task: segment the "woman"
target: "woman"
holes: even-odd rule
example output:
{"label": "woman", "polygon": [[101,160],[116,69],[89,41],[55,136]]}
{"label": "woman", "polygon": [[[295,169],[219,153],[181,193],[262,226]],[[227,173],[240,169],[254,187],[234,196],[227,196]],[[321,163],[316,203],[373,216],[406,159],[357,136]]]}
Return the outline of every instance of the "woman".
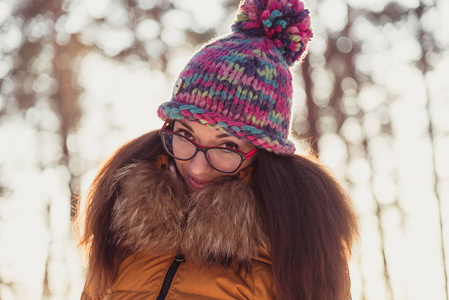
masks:
{"label": "woman", "polygon": [[83,299],[272,299],[337,300],[350,298],[348,264],[353,240],[357,233],[357,221],[345,192],[324,167],[315,159],[294,154],[294,144],[287,139],[291,117],[292,80],[289,67],[302,56],[312,35],[309,13],[298,0],[246,0],[241,6],[231,34],[206,45],[190,60],[176,82],[171,101],[161,105],[157,114],[165,122],[162,129],[144,135],[121,147],[102,168],[92,184],[87,203],[86,217],[79,220],[84,226],[80,243],[86,249],[89,261]]}

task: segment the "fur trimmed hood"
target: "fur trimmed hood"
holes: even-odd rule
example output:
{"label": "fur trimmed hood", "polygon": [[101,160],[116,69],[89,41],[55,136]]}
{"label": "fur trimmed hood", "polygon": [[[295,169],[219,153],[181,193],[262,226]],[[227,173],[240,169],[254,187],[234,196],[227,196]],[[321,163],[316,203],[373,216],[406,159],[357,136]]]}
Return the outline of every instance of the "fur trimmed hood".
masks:
{"label": "fur trimmed hood", "polygon": [[118,247],[126,251],[157,255],[164,255],[168,253],[183,253],[186,259],[205,264],[217,264],[236,267],[249,266],[253,258],[258,257],[258,247],[269,250],[268,236],[264,232],[257,202],[250,187],[241,180],[234,179],[212,184],[200,191],[188,197],[182,179],[164,164],[137,162],[120,169],[117,173],[111,189],[117,196],[113,209],[110,229]]}

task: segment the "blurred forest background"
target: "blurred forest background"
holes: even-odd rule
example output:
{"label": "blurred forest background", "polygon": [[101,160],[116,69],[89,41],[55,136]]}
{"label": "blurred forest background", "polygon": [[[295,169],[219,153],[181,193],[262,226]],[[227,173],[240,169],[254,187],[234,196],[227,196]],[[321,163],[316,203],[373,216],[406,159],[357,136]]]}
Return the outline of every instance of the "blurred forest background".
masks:
{"label": "blurred forest background", "polygon": [[[72,222],[77,201],[85,193],[99,166],[114,150],[125,142],[163,124],[155,117],[159,103],[169,100],[172,84],[188,59],[199,46],[214,36],[228,33],[239,3],[235,0],[0,0],[0,300],[53,299],[79,299],[83,283],[83,267],[73,236]],[[361,242],[351,266],[353,300],[448,300],[449,198],[449,0],[308,0],[307,5],[313,13],[314,36],[306,61],[294,69],[295,82],[293,135],[301,146],[310,146],[343,182],[351,194],[361,221]]]}

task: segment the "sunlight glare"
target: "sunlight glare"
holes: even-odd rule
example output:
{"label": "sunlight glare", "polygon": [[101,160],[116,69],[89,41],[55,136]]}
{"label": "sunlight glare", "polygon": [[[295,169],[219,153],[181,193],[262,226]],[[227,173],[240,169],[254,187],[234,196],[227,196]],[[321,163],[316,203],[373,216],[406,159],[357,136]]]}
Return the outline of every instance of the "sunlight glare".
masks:
{"label": "sunlight glare", "polygon": [[345,178],[344,173],[343,173],[346,168],[347,164],[348,155],[345,143],[338,134],[333,133],[329,133],[323,135],[318,141],[318,147],[320,150],[320,160],[327,166],[335,172],[338,178]]}
{"label": "sunlight glare", "polygon": [[[108,8],[108,12],[105,18],[109,25],[114,28],[119,28],[126,27],[129,21],[128,13],[126,9],[119,3],[114,3]],[[94,1],[89,1],[92,2]]]}
{"label": "sunlight glare", "polygon": [[365,134],[368,139],[374,138],[380,134],[381,134],[381,121],[378,113],[376,112],[372,112],[365,114],[363,121],[363,130]]}
{"label": "sunlight glare", "polygon": [[326,23],[321,26],[326,26],[330,32],[337,32],[341,31],[347,22],[347,9],[346,4],[338,0],[326,0],[322,2],[318,8],[319,12],[317,13],[321,16],[321,20],[325,20]]}
{"label": "sunlight glare", "polygon": [[11,52],[19,47],[23,40],[23,35],[20,29],[14,25],[8,29],[4,34],[2,32],[2,43],[1,41],[2,47],[2,51],[8,53],[6,52]]}
{"label": "sunlight glare", "polygon": [[368,280],[371,278],[383,278],[384,272],[384,264],[381,252],[381,246],[380,244],[382,241],[379,235],[379,221],[374,214],[369,214],[365,215],[362,215],[360,221],[360,235],[362,239],[360,247],[360,266],[363,274],[368,274],[371,276],[365,279],[364,293],[370,296],[370,299],[388,299],[384,283],[380,280]]}
{"label": "sunlight glare", "polygon": [[[164,75],[159,71],[150,69],[148,64],[142,63],[122,63],[106,59],[98,54],[89,54],[83,61],[80,73],[80,83],[86,90],[82,97],[82,105],[89,113],[85,114],[78,132],[80,140],[85,142],[84,150],[80,155],[90,161],[102,161],[106,153],[110,153],[130,139],[153,129],[159,128],[162,124],[156,113],[158,107],[161,102],[169,100],[169,94],[171,83],[167,82]],[[104,148],[96,146],[100,143]],[[87,168],[93,167],[88,164]],[[104,134],[108,132],[112,134]]]}
{"label": "sunlight glare", "polygon": [[364,112],[372,112],[376,110],[381,104],[387,102],[387,95],[385,90],[378,87],[374,85],[365,85],[358,95],[357,99],[359,104],[361,108]]}
{"label": "sunlight glare", "polygon": [[356,210],[360,216],[363,216],[371,214],[376,213],[377,207],[375,202],[373,196],[370,186],[367,184],[360,184],[358,185],[354,185],[350,190],[351,199],[355,206]]}
{"label": "sunlight glare", "polygon": [[[172,27],[176,28],[180,30],[186,30],[190,28],[191,28],[193,20],[192,21],[192,16],[187,12],[182,10],[176,9],[175,9],[167,11],[161,18],[162,26],[164,28],[168,28]],[[176,20],[176,22],[173,21]]]}
{"label": "sunlight glare", "polygon": [[439,46],[443,48],[447,48],[449,45],[449,17],[448,19],[449,13],[449,1],[443,0],[436,0],[438,9],[438,20],[439,26],[438,24],[438,29],[435,33],[438,43],[439,41]]}
{"label": "sunlight glare", "polygon": [[184,44],[186,40],[186,36],[184,31],[173,27],[166,27],[162,30],[161,35],[161,39],[166,43],[168,47],[176,47],[181,45]]}
{"label": "sunlight glare", "polygon": [[152,19],[147,18],[139,22],[137,26],[136,27],[135,33],[137,38],[142,41],[151,40],[152,40],[158,37],[160,32],[160,27],[159,23]]}
{"label": "sunlight glare", "polygon": [[313,92],[314,96],[313,99],[316,105],[320,107],[324,107],[328,105],[335,81],[334,74],[324,68],[319,68],[312,71],[311,77],[313,84]]}
{"label": "sunlight glare", "polygon": [[365,159],[360,157],[352,158],[349,162],[348,173],[348,177],[351,181],[352,182],[358,184],[367,184],[371,181],[372,171],[369,162]]}
{"label": "sunlight glare", "polygon": [[357,144],[358,144],[362,143],[364,138],[364,134],[362,129],[360,125],[360,121],[358,119],[349,117],[345,120],[343,124],[341,129],[341,133],[345,138],[347,140],[352,143]]}
{"label": "sunlight glare", "polygon": [[224,15],[223,0],[216,1],[204,0],[191,0],[187,1],[183,0],[173,0],[176,6],[191,13],[195,22],[191,29],[196,31],[201,32],[205,31],[206,29],[216,27],[221,19]]}
{"label": "sunlight glare", "polygon": [[7,1],[1,1],[0,4],[0,25],[2,25],[9,17],[11,13],[13,8],[12,3],[8,3]]}
{"label": "sunlight glare", "polygon": [[134,33],[129,29],[124,27],[119,29],[113,29],[106,25],[101,27],[100,31],[97,34],[97,38],[99,46],[104,50],[106,54],[110,56],[114,56],[118,54],[125,49],[129,48],[133,44],[134,40]]}
{"label": "sunlight glare", "polygon": [[143,9],[148,10],[153,8],[160,0],[137,0],[138,5]]}
{"label": "sunlight glare", "polygon": [[86,5],[86,8],[88,13],[91,17],[99,19],[102,18],[106,17],[112,4],[112,0],[97,0],[93,1],[89,0],[84,0],[82,5]]}

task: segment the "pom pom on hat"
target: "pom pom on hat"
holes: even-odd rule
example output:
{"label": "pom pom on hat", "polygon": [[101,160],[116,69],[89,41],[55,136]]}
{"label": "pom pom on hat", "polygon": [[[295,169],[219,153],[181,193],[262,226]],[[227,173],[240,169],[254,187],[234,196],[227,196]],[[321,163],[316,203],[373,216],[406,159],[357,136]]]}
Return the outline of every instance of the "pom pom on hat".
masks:
{"label": "pom pom on hat", "polygon": [[309,10],[304,9],[304,4],[298,0],[245,0],[240,7],[236,17],[235,23],[232,27],[233,32],[239,32],[251,37],[260,37],[265,36],[273,41],[275,45],[289,66],[300,59],[307,48],[307,45],[313,35],[310,21]]}

